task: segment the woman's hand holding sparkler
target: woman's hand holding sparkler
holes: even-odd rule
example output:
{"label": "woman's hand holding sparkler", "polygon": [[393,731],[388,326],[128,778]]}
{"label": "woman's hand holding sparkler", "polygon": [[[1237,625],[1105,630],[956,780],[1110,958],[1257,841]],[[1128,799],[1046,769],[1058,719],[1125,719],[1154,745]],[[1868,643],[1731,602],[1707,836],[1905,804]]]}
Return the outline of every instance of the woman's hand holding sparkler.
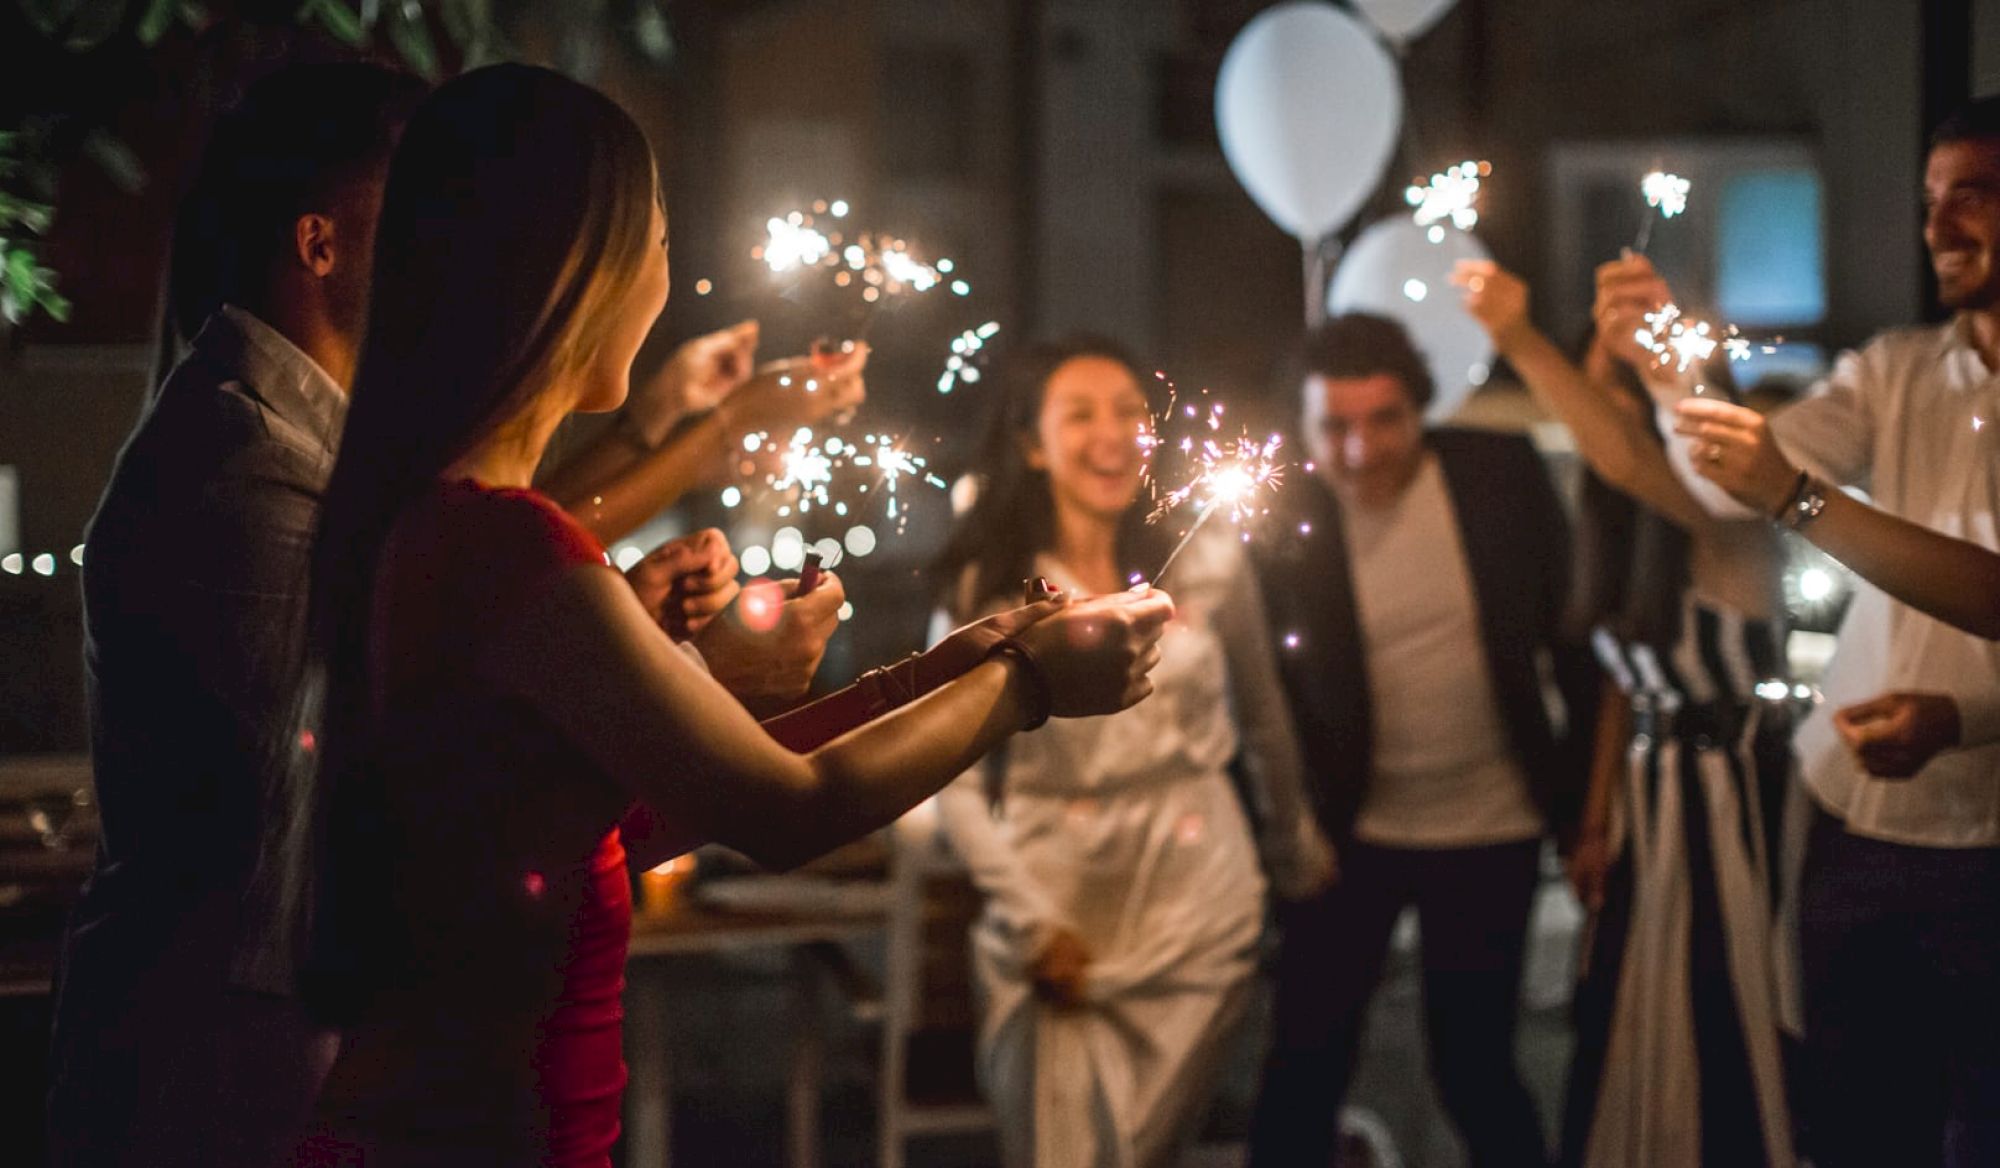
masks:
{"label": "woman's hand holding sparkler", "polygon": [[1635,369],[1649,382],[1671,383],[1662,354],[1641,340],[1639,333],[1648,330],[1647,316],[1672,303],[1672,290],[1645,256],[1630,253],[1597,267],[1593,317],[1597,329],[1593,346]]}
{"label": "woman's hand holding sparkler", "polygon": [[714,408],[749,379],[755,366],[755,353],[759,336],[759,323],[748,319],[730,327],[687,340],[649,380],[634,387],[625,407],[626,423],[647,448],[659,447],[677,420],[692,412]]}
{"label": "woman's hand holding sparkler", "polygon": [[720,402],[717,408],[732,451],[739,450],[742,436],[761,432],[782,438],[802,427],[814,427],[828,419],[850,414],[866,400],[864,373],[871,351],[865,343],[857,343],[851,349],[815,356],[797,356],[766,364]]}
{"label": "woman's hand holding sparkler", "polygon": [[824,655],[826,643],[838,626],[838,610],[846,600],[843,586],[836,574],[823,570],[811,591],[799,596],[796,581],[756,580],[743,589],[723,618],[709,621],[694,640],[715,680],[760,718],[789,707],[805,695]]}
{"label": "woman's hand holding sparkler", "polygon": [[1027,653],[1024,667],[1034,674],[1033,682],[1046,687],[1047,714],[1061,717],[1082,717],[1113,713],[1135,704],[1153,691],[1150,673],[1160,659],[1159,641],[1175,610],[1170,595],[1157,589],[1142,587],[1076,601],[1058,601],[1056,610],[1010,639]]}

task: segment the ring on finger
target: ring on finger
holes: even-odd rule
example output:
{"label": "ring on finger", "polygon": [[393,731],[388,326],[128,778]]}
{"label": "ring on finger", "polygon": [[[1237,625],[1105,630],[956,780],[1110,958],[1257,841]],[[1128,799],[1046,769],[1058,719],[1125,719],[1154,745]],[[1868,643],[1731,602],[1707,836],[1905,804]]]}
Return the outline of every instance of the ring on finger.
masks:
{"label": "ring on finger", "polygon": [[1718,443],[1711,442],[1703,449],[1702,456],[1708,463],[1717,463],[1721,461],[1723,454],[1723,447]]}

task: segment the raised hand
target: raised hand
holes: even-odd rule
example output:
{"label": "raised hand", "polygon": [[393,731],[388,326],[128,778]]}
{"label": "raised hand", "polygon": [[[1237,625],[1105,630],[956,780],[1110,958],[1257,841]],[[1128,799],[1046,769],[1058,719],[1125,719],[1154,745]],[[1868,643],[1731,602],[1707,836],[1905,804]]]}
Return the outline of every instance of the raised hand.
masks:
{"label": "raised hand", "polygon": [[739,565],[723,532],[710,528],[666,542],[627,569],[624,575],[645,608],[674,640],[690,639],[734,601],[740,589],[735,580]]}
{"label": "raised hand", "polygon": [[1529,319],[1529,289],[1521,279],[1489,260],[1460,260],[1451,275],[1451,282],[1465,291],[1463,302],[1467,312],[1485,328],[1495,345],[1503,354],[1526,331],[1531,331],[1533,326]]}
{"label": "raised hand", "polygon": [[629,422],[648,445],[658,447],[678,418],[690,412],[716,407],[749,379],[755,367],[755,352],[759,337],[759,323],[748,319],[721,330],[690,339],[677,348],[660,370],[645,382],[634,387],[625,407]]}
{"label": "raised hand", "polygon": [[770,363],[728,395],[719,406],[730,439],[757,431],[785,437],[801,426],[814,426],[827,419],[854,411],[866,398],[864,372],[871,351],[864,342],[849,351],[820,356],[798,356]]}
{"label": "raised hand", "polygon": [[1653,380],[1661,358],[1636,340],[1636,334],[1645,324],[1644,317],[1672,300],[1672,290],[1644,255],[1629,254],[1599,266],[1596,271],[1596,289],[1592,312],[1597,334],[1594,344]]}
{"label": "raised hand", "polygon": [[844,586],[833,572],[822,572],[818,585],[804,597],[795,595],[797,581],[756,581],[744,589],[722,619],[710,621],[694,640],[715,680],[759,716],[774,713],[804,696],[825,653],[826,642],[838,626],[838,611],[845,602]]}
{"label": "raised hand", "polygon": [[1152,692],[1153,683],[1148,675],[1160,659],[1159,640],[1175,609],[1167,593],[1149,587],[1068,602],[1015,637],[1034,656],[1047,687],[1052,716],[1077,717],[1114,713],[1137,703]]}

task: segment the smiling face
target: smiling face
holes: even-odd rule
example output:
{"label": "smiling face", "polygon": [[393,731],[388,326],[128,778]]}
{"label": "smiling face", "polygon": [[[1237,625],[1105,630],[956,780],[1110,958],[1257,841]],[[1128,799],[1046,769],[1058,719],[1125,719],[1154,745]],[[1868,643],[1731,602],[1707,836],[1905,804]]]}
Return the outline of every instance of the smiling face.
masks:
{"label": "smiling face", "polygon": [[1929,152],[1924,182],[1924,238],[1938,283],[1940,302],[1952,309],[1988,309],[2000,304],[2000,140],[1969,139],[1939,143]]}
{"label": "smiling face", "polygon": [[1363,377],[1335,378],[1313,374],[1305,382],[1306,430],[1320,474],[1330,486],[1365,506],[1380,506],[1393,501],[1414,478],[1423,457],[1423,417],[1401,379],[1392,374],[1378,373]]}
{"label": "smiling face", "polygon": [[1047,378],[1036,423],[1024,454],[1030,466],[1047,473],[1056,509],[1080,512],[1096,519],[1114,522],[1138,497],[1145,465],[1141,439],[1151,425],[1149,403],[1132,372],[1118,360],[1099,356],[1078,356],[1063,363]]}

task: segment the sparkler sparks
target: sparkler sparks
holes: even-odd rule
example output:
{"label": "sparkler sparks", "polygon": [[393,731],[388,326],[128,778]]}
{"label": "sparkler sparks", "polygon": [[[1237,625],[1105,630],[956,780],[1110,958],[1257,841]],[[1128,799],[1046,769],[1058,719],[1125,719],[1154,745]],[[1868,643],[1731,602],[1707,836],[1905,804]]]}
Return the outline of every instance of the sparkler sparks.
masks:
{"label": "sparkler sparks", "polygon": [[[1777,351],[1774,344],[1758,344],[1741,336],[1733,324],[1716,328],[1707,321],[1687,316],[1676,304],[1669,303],[1644,317],[1645,325],[1635,332],[1635,340],[1653,354],[1660,368],[1672,368],[1677,373],[1684,373],[1691,367],[1707,362],[1719,347],[1730,362],[1747,361],[1755,350],[1766,353]],[[1702,392],[1706,386],[1696,385],[1696,393]]]}
{"label": "sparkler sparks", "polygon": [[1660,171],[1652,171],[1643,176],[1641,182],[1641,192],[1649,208],[1656,209],[1662,218],[1673,218],[1685,210],[1687,198],[1692,182],[1677,175]]}
{"label": "sparkler sparks", "polygon": [[[1232,438],[1221,437],[1225,407],[1220,403],[1210,403],[1205,414],[1192,403],[1176,409],[1171,401],[1160,425],[1171,423],[1177,418],[1190,418],[1209,432],[1205,435],[1186,435],[1171,445],[1187,463],[1186,480],[1159,497],[1146,522],[1156,523],[1192,499],[1200,506],[1191,524],[1152,578],[1156,584],[1204,524],[1215,514],[1226,509],[1232,520],[1240,524],[1267,512],[1261,496],[1281,481],[1285,464],[1279,457],[1281,439],[1275,434],[1261,441],[1243,432]],[[1162,443],[1158,427],[1141,435],[1141,446],[1149,455],[1149,475],[1157,484],[1159,469],[1150,459]]]}
{"label": "sparkler sparks", "polygon": [[998,333],[1001,327],[997,322],[989,321],[973,329],[965,330],[951,342],[952,355],[946,360],[944,372],[939,377],[936,388],[940,395],[950,394],[960,383],[971,384],[980,380],[981,372],[974,360],[987,341]]}
{"label": "sparkler sparks", "polygon": [[[810,211],[797,211],[767,220],[765,242],[752,249],[752,257],[763,262],[773,273],[803,273],[817,269],[830,270],[834,286],[845,289],[860,284],[860,297],[871,306],[885,297],[929,291],[942,283],[942,274],[952,271],[951,261],[941,258],[935,265],[919,259],[905,240],[865,230],[853,231],[832,220],[844,220],[850,210],[845,201],[815,202]],[[953,292],[957,291],[963,280],[953,282]]]}
{"label": "sparkler sparks", "polygon": [[[1468,160],[1431,176],[1426,184],[1413,184],[1406,188],[1405,199],[1413,209],[1413,220],[1420,227],[1433,227],[1447,220],[1459,230],[1468,230],[1478,222],[1476,203],[1482,179],[1491,173],[1490,162]],[[1437,242],[1443,237],[1437,232],[1432,232],[1432,241]]]}
{"label": "sparkler sparks", "polygon": [[[830,508],[843,517],[876,487],[887,497],[886,516],[901,525],[907,521],[898,486],[906,478],[943,491],[949,484],[929,470],[926,459],[909,451],[901,440],[892,435],[868,433],[859,443],[833,434],[820,438],[808,427],[797,430],[778,454],[778,467],[765,478],[767,488],[785,499],[778,509],[779,516],[806,515],[816,508]],[[754,433],[745,437],[744,448],[752,453],[772,444],[767,434]]]}

